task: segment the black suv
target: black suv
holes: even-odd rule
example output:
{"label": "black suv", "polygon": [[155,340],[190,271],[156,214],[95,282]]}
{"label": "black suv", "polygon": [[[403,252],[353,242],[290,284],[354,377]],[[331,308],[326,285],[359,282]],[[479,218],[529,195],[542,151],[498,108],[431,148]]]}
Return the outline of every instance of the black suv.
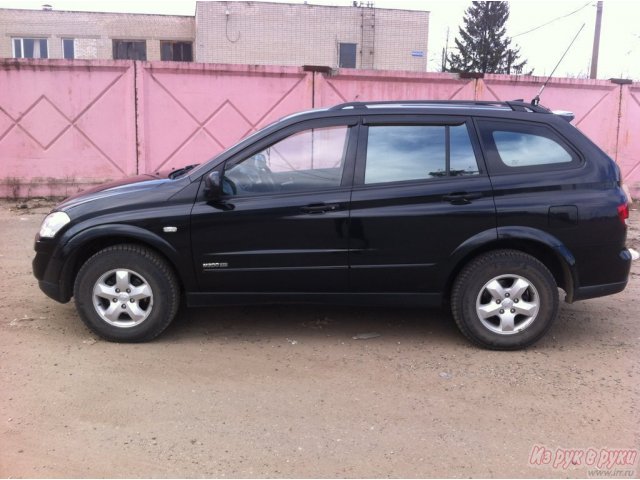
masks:
{"label": "black suv", "polygon": [[108,340],[130,342],[152,340],[171,323],[182,297],[189,306],[285,302],[435,306],[449,304],[458,327],[473,343],[493,349],[515,349],[530,345],[543,336],[557,316],[560,286],[567,302],[612,294],[625,289],[632,258],[625,246],[628,210],[618,166],[600,149],[570,124],[570,113],[554,113],[541,106],[522,102],[461,102],[413,101],[353,103],[291,115],[263,129],[204,164],[137,177],[97,187],[64,201],[47,216],[36,239],[33,269],[42,290],[53,299],[66,303],[73,295],[80,316],[90,329]]}

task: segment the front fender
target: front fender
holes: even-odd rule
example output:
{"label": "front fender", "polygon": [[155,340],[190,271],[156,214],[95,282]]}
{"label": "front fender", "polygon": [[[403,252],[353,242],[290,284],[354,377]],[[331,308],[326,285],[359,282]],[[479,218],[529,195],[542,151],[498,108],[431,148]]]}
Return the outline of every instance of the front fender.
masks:
{"label": "front fender", "polygon": [[93,226],[76,233],[65,241],[61,242],[58,250],[54,255],[62,260],[63,264],[69,264],[68,260],[73,258],[84,246],[96,241],[103,239],[120,238],[124,240],[144,244],[156,250],[164,256],[178,273],[181,280],[187,290],[191,289],[195,281],[190,258],[186,258],[179,251],[190,252],[188,233],[178,234],[173,244],[155,233],[139,226],[123,224],[103,224],[101,225]]}

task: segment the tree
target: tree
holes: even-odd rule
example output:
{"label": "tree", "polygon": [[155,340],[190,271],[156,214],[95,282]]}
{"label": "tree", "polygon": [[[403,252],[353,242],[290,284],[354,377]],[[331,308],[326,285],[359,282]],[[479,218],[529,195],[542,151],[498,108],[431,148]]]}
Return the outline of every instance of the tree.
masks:
{"label": "tree", "polygon": [[527,62],[520,59],[520,49],[516,46],[512,46],[511,38],[507,36],[505,24],[509,16],[509,6],[507,1],[473,1],[471,6],[466,10],[463,20],[465,26],[459,28],[459,36],[454,40],[458,51],[447,56],[448,64],[445,69],[450,72],[520,74]]}

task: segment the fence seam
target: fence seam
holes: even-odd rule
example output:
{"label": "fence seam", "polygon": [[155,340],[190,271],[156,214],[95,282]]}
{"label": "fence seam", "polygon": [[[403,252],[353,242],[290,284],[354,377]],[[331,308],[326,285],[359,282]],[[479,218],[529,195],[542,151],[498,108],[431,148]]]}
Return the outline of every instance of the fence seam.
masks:
{"label": "fence seam", "polygon": [[624,85],[620,84],[622,85],[618,85],[619,89],[619,96],[617,117],[616,134],[616,138],[614,150],[614,159],[616,163],[618,163],[618,159],[620,136],[620,130],[622,118],[622,111],[623,89]]}
{"label": "fence seam", "polygon": [[134,134],[135,138],[135,160],[136,158],[135,171],[136,175],[140,175],[140,170],[139,166],[140,162],[140,145],[139,126],[140,118],[139,113],[138,70],[138,61],[133,61],[133,77],[134,99],[134,120],[135,130]]}

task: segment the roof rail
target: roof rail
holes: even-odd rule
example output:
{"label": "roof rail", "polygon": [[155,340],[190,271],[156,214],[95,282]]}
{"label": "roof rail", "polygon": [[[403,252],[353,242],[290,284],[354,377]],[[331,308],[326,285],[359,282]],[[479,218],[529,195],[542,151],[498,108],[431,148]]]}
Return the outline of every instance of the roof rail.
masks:
{"label": "roof rail", "polygon": [[519,99],[520,100],[509,101],[503,102],[506,104],[514,111],[529,111],[539,113],[551,113],[550,110],[540,105],[536,105]]}
{"label": "roof rail", "polygon": [[451,105],[464,106],[507,107],[514,111],[525,112],[527,111],[541,113],[550,113],[550,111],[542,106],[533,105],[520,99],[512,101],[486,101],[464,100],[394,100],[362,102],[358,101],[339,104],[332,107],[328,110],[341,110],[349,108],[354,109],[365,109],[370,106],[387,105],[398,105],[402,106],[407,105]]}

